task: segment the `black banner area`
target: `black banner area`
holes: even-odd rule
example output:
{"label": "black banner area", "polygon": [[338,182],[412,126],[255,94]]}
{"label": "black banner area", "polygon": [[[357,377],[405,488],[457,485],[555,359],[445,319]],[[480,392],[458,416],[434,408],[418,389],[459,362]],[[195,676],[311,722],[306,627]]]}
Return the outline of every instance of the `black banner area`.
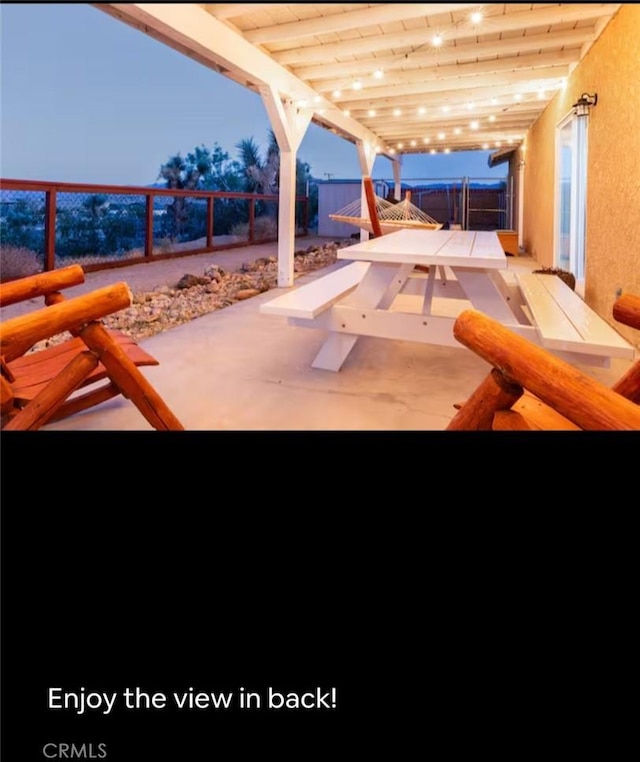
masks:
{"label": "black banner area", "polygon": [[[383,756],[399,758],[446,743],[454,753],[480,748],[512,754],[511,735],[557,724],[551,715],[572,696],[572,728],[586,730],[593,708],[584,702],[592,693],[579,659],[571,657],[541,625],[569,567],[567,550],[596,530],[602,542],[603,525],[571,510],[525,509],[496,466],[530,450],[525,439],[501,439],[433,436],[245,435],[55,435],[42,433],[2,436],[2,755],[8,762],[68,758],[134,760],[278,757],[284,759]],[[558,606],[553,616],[566,627],[565,608]],[[562,671],[553,670],[562,652]]]}

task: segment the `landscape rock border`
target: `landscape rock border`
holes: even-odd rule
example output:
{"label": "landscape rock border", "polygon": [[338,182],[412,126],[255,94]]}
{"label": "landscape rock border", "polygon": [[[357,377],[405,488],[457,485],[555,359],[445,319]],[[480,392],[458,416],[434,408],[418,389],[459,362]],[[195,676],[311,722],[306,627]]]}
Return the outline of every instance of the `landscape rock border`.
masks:
{"label": "landscape rock border", "polygon": [[[120,330],[138,341],[186,323],[203,315],[222,309],[240,301],[250,298],[277,286],[278,259],[274,255],[243,263],[237,271],[229,271],[216,264],[207,266],[202,274],[185,273],[176,284],[161,284],[149,291],[134,292],[131,306],[101,320],[106,327]],[[355,243],[351,238],[332,242],[319,247],[312,246],[294,253],[294,277],[329,266],[337,261],[337,250]],[[37,351],[59,343],[68,338],[70,334],[60,334],[34,346],[31,351]]]}

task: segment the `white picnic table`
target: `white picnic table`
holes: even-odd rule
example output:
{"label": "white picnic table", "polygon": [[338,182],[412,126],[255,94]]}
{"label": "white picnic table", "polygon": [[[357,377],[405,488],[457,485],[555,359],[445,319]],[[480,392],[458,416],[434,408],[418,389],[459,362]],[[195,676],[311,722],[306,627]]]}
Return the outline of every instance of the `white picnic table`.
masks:
{"label": "white picnic table", "polygon": [[[345,265],[310,283],[294,289],[262,305],[261,313],[286,316],[291,324],[324,329],[329,332],[311,366],[338,372],[361,336],[461,347],[453,335],[453,324],[461,311],[472,308],[492,317],[534,342],[546,346],[567,359],[608,367],[609,357],[633,355],[631,346],[587,306],[580,297],[553,275],[554,289],[536,288],[546,310],[549,302],[556,306],[555,291],[560,290],[564,320],[562,340],[547,336],[536,322],[532,312],[540,309],[533,301],[533,289],[519,286],[518,278],[504,278],[508,262],[496,231],[425,230],[406,228],[338,250],[337,256]],[[579,321],[570,314],[588,314],[589,332],[597,322],[598,334],[594,341],[589,333],[580,333],[576,326]],[[541,275],[532,277],[547,279],[552,276]]]}

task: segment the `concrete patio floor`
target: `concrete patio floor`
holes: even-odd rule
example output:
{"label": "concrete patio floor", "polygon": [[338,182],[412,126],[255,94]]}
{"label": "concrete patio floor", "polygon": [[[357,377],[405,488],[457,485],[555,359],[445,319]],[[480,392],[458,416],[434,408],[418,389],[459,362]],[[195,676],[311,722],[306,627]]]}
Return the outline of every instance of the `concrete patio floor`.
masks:
{"label": "concrete patio floor", "polygon": [[[199,431],[349,431],[443,431],[455,413],[454,404],[463,401],[485,377],[490,366],[463,346],[453,348],[361,337],[339,373],[311,368],[311,364],[325,337],[324,331],[288,325],[284,318],[259,314],[260,305],[285,290],[274,289],[139,342],[161,365],[141,369],[188,431]],[[109,282],[125,280],[134,290],[178,278],[185,272],[199,272],[213,260],[227,267],[276,252],[276,243],[242,249],[91,273],[82,289],[94,289]],[[59,422],[44,426],[43,431],[127,431],[152,429],[133,404],[121,397]],[[583,370],[610,386],[630,364],[616,359],[608,370],[581,366]],[[531,269],[538,264],[529,257],[509,257],[507,270]],[[299,286],[328,272],[328,268],[301,276],[295,283]],[[308,238],[295,243],[298,249],[326,239]]]}

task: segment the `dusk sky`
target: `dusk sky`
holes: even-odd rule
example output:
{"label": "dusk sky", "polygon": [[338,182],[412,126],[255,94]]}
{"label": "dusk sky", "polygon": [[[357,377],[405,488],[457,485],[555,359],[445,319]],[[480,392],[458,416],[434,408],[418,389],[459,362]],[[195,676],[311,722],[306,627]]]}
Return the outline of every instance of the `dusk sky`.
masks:
{"label": "dusk sky", "polygon": [[[147,186],[157,180],[160,166],[179,151],[184,156],[201,144],[213,149],[215,142],[233,158],[238,155],[234,145],[246,137],[265,147],[270,125],[260,96],[87,4],[0,3],[0,178]],[[360,177],[357,147],[312,123],[301,144],[297,156],[310,165],[312,175],[319,180]],[[403,160],[402,179],[419,179],[467,177],[495,179],[506,176],[507,164],[489,169],[487,161],[490,152],[479,151],[435,156],[408,156]],[[371,174],[376,179],[392,179],[392,162],[379,156]]]}

